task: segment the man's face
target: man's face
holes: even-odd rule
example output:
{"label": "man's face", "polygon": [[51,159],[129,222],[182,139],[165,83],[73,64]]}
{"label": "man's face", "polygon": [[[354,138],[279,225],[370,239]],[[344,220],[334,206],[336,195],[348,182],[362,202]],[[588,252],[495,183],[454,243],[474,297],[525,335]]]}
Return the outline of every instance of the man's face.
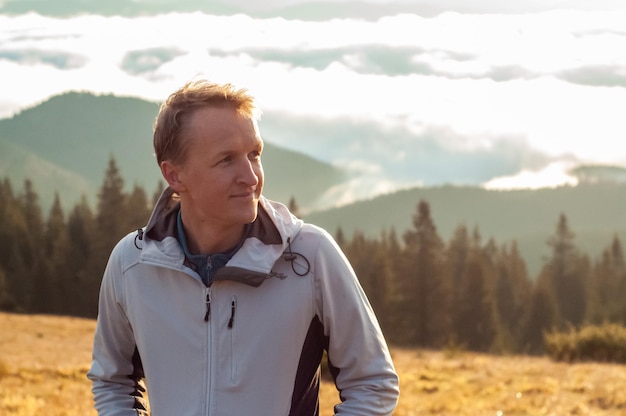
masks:
{"label": "man's face", "polygon": [[186,155],[183,162],[174,166],[177,182],[173,189],[179,193],[184,208],[185,220],[190,226],[203,224],[220,227],[236,227],[253,221],[256,217],[259,198],[263,187],[264,174],[260,158],[263,147],[263,142],[260,136],[255,122],[239,114],[232,108],[207,107],[196,110],[190,117],[181,139],[187,141]]}

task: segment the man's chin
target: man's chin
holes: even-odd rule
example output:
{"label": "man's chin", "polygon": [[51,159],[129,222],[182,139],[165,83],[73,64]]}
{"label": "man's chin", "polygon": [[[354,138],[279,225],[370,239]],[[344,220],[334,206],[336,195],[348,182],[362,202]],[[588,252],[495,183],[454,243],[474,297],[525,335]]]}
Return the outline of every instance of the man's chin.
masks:
{"label": "man's chin", "polygon": [[256,205],[255,205],[254,209],[249,210],[249,212],[245,214],[242,213],[242,219],[246,218],[245,219],[245,223],[251,223],[255,221],[258,215],[258,209]]}

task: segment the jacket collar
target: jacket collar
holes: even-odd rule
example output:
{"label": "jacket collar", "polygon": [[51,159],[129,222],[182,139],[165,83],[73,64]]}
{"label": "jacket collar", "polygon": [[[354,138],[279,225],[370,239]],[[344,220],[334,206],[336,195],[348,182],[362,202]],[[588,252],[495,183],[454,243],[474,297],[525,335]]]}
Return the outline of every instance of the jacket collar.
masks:
{"label": "jacket collar", "polygon": [[[230,280],[244,281],[250,279],[250,284],[257,286],[261,284],[263,279],[274,276],[271,271],[274,264],[288,248],[289,239],[294,240],[304,223],[291,214],[283,204],[268,200],[263,195],[260,199],[257,218],[251,225],[248,235],[241,247],[228,262],[225,268],[219,274],[227,273],[238,277]],[[154,262],[166,262],[181,268],[185,257],[178,242],[177,217],[180,203],[178,195],[169,187],[164,190],[156,204],[145,230],[144,250],[141,256],[145,259],[149,259]],[[259,276],[253,277],[254,273]]]}

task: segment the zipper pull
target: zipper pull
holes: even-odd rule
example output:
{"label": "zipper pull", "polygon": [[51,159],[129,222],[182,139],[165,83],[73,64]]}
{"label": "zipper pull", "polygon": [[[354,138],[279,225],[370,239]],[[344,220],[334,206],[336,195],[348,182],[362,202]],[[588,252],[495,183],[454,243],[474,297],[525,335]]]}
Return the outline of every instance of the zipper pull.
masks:
{"label": "zipper pull", "polygon": [[210,287],[207,287],[205,291],[205,296],[206,312],[204,317],[204,321],[208,323],[210,315],[211,297],[211,292]]}
{"label": "zipper pull", "polygon": [[231,302],[231,315],[228,324],[228,328],[232,328],[233,326],[236,308],[236,298],[237,297],[233,296]]}

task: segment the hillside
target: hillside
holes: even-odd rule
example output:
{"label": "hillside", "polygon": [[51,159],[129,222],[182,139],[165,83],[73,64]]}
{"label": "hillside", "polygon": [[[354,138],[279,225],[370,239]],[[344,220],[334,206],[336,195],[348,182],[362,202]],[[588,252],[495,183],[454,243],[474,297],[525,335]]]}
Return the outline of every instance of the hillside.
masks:
{"label": "hillside", "polygon": [[59,192],[63,196],[67,195],[67,189],[75,195],[72,199],[79,195],[88,195],[92,193],[93,185],[86,179],[77,173],[70,171],[43,159],[35,154],[27,151],[18,146],[0,139],[0,178],[10,178],[15,191],[22,188],[25,179],[34,179],[37,191],[41,199],[47,205],[53,200],[55,192]]}
{"label": "hillside", "polygon": [[546,243],[549,237],[554,234],[559,216],[563,212],[567,217],[570,227],[576,235],[576,242],[579,248],[594,257],[607,247],[615,235],[626,241],[626,184],[617,182],[591,184],[551,189],[503,191],[491,191],[479,188],[447,186],[411,189],[342,207],[308,215],[305,219],[321,226],[334,233],[340,226],[348,237],[357,229],[372,237],[379,237],[381,230],[395,229],[400,237],[404,231],[412,226],[412,219],[418,203],[423,200],[430,204],[432,216],[440,236],[447,241],[459,225],[465,225],[471,232],[477,226],[485,243],[490,237],[500,244],[509,244],[515,239],[532,275],[538,272],[544,258],[550,255],[550,249]]}
{"label": "hillside", "polygon": [[[516,415],[520,416],[553,415],[583,415],[614,416],[621,415],[626,407],[626,380],[623,366],[615,364],[599,364],[589,363],[575,364],[555,363],[544,357],[511,356],[507,357],[459,352],[428,351],[391,347],[392,356],[401,381],[401,394],[399,403],[394,415],[401,416],[433,414],[463,416],[488,415]],[[92,320],[38,315],[19,315],[0,313],[0,331],[2,338],[0,345],[0,413],[4,416],[35,416],[96,415],[92,403],[90,384],[85,375],[90,365],[92,338],[96,323]],[[337,394],[333,384],[322,382],[320,402],[320,415],[330,415],[337,400]]]}
{"label": "hillside", "polygon": [[[85,192],[90,200],[94,201],[103,178],[110,156],[115,158],[128,188],[138,183],[150,194],[156,189],[161,177],[152,151],[152,126],[158,111],[159,104],[135,98],[74,92],[70,92],[50,99],[32,108],[23,111],[11,118],[0,120],[0,177],[8,176],[16,188],[20,188],[25,176],[31,179],[42,198],[42,205],[48,206],[55,190],[61,193],[64,206],[73,206]],[[263,158],[266,175],[266,196],[286,203],[293,196],[303,208],[312,203],[327,189],[345,179],[347,175],[338,169],[305,155],[274,146],[267,139]]]}

